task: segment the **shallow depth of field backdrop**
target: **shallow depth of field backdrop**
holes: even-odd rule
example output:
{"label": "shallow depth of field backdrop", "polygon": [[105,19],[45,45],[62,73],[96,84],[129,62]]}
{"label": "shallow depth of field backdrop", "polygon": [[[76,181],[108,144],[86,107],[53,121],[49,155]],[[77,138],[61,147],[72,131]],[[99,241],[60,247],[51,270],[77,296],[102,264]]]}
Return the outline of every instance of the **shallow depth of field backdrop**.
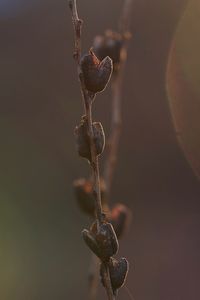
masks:
{"label": "shallow depth of field backdrop", "polygon": [[[73,46],[73,30],[67,1],[43,0],[0,0],[0,33],[1,38],[0,55],[1,72],[0,95],[0,188],[0,300],[70,300],[87,299],[87,272],[90,256],[89,252],[81,238],[81,232],[89,223],[86,217],[81,214],[77,208],[72,189],[72,181],[80,176],[88,176],[88,168],[85,161],[80,160],[75,150],[73,131],[82,113],[82,104],[77,80],[76,67],[72,58]],[[123,129],[112,195],[112,202],[123,201],[133,210],[133,222],[129,232],[120,244],[120,255],[126,256],[130,262],[130,270],[127,285],[136,300],[200,300],[200,257],[200,184],[177,142],[166,87],[166,69],[170,46],[186,1],[182,0],[135,0],[132,17],[132,26],[133,37],[130,43],[129,54],[123,91]],[[86,51],[90,47],[95,34],[101,34],[107,28],[117,29],[117,21],[123,1],[109,0],[78,1],[80,17],[84,19],[83,36],[83,46]],[[107,134],[109,127],[110,92],[108,87],[105,93],[97,97],[95,107],[95,120],[102,121]],[[119,300],[131,299],[123,288],[119,295]],[[185,45],[192,45],[192,35],[188,35]],[[200,43],[198,35],[193,38],[195,48]],[[197,0],[192,2],[197,4],[195,12],[200,15],[200,6]],[[99,300],[104,298],[104,292],[100,288]],[[197,69],[200,63],[193,60],[193,66]],[[197,96],[196,111],[200,113]],[[181,46],[176,56],[181,57]]]}

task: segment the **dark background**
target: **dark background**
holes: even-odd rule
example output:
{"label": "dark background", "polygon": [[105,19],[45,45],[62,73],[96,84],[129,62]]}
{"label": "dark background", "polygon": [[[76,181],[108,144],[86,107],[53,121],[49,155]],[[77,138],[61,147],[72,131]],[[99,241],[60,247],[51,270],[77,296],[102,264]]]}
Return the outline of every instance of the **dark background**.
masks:
{"label": "dark background", "polygon": [[[73,46],[73,31],[70,13],[66,1],[13,1],[1,1],[0,25],[1,49],[0,147],[0,300],[24,300],[87,299],[87,271],[90,258],[89,252],[81,238],[80,232],[89,225],[89,220],[78,211],[72,188],[73,179],[90,174],[87,163],[78,158],[75,148],[73,130],[83,112],[75,64],[72,58]],[[165,86],[166,65],[172,38],[186,2],[182,0],[135,0],[132,17],[132,27],[133,37],[130,44],[128,61],[123,89],[123,129],[119,153],[119,158],[112,193],[112,203],[122,201],[133,210],[133,221],[129,232],[120,244],[119,256],[126,256],[130,263],[130,271],[126,285],[137,300],[198,300],[200,296],[199,280],[200,274],[200,241],[199,237],[200,215],[200,185],[184,156],[176,138],[169,107]],[[78,1],[79,13],[84,22],[83,45],[85,52],[91,46],[93,37],[108,28],[116,29],[123,1],[105,0],[97,1]],[[94,115],[97,121],[101,120],[107,134],[109,129],[110,107],[110,88],[96,98]],[[124,287],[119,294],[119,299],[130,299]],[[104,290],[100,288],[100,299],[105,299]]]}

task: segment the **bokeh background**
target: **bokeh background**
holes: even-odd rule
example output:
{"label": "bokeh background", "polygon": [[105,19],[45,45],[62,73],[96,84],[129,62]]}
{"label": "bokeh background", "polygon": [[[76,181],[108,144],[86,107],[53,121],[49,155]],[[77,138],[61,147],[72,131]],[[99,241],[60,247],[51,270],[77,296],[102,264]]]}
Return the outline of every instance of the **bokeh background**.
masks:
{"label": "bokeh background", "polygon": [[[87,299],[87,272],[90,259],[90,255],[81,238],[80,232],[89,225],[89,220],[79,212],[73,194],[72,183],[74,179],[90,174],[87,163],[78,158],[75,148],[73,131],[83,112],[75,65],[72,58],[73,46],[73,31],[70,13],[66,1],[44,0],[0,0],[0,30],[1,42],[0,53],[1,72],[0,107],[0,285],[0,300],[46,300]],[[195,49],[200,42],[197,28],[200,19],[196,17],[193,25],[193,15],[189,12],[191,28],[194,35],[181,31],[181,43],[177,48],[176,57],[183,58],[185,81],[180,83],[177,78],[166,74],[172,42],[188,2],[181,0],[135,0],[132,15],[132,26],[133,37],[130,43],[128,61],[123,89],[123,129],[119,153],[119,158],[112,191],[112,203],[123,201],[133,210],[133,221],[129,232],[121,242],[119,256],[126,256],[130,263],[130,271],[126,285],[136,300],[200,300],[199,280],[200,276],[200,184],[177,139],[177,131],[174,127],[174,120],[181,104],[181,96],[188,95],[189,103],[194,99],[196,116],[200,116],[199,101],[197,86],[200,78],[198,53]],[[122,0],[78,1],[80,17],[84,20],[83,47],[86,52],[91,45],[94,35],[103,33],[106,28],[116,29],[123,2]],[[110,108],[110,88],[97,97],[95,104],[95,120],[101,120],[108,135],[109,128]],[[173,84],[177,79],[179,90],[189,84],[192,93],[176,93]],[[119,294],[119,300],[131,299],[124,287]],[[191,0],[195,14],[200,14],[200,6],[197,0]],[[105,299],[104,291],[100,286],[98,299]],[[182,55],[188,55],[196,59],[189,61]],[[197,121],[192,127],[192,133],[199,126]],[[185,50],[184,45],[190,45],[190,52]],[[191,110],[186,106],[186,112]],[[194,135],[195,141],[199,136]]]}

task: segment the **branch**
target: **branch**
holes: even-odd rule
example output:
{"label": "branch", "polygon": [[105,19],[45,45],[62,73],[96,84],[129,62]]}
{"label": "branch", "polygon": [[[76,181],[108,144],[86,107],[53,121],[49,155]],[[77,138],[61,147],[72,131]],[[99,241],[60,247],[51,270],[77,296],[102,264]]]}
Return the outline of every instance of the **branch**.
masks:
{"label": "branch", "polygon": [[104,168],[104,176],[107,187],[107,195],[108,201],[110,197],[112,181],[117,159],[117,156],[122,124],[121,108],[122,96],[121,98],[122,90],[122,85],[124,74],[124,72],[127,56],[128,40],[130,36],[129,30],[133,0],[125,0],[124,5],[120,19],[119,26],[119,31],[124,39],[124,44],[121,50],[121,59],[119,68],[116,72],[113,77],[112,86],[112,106],[111,113],[112,111],[111,121],[111,125],[110,136],[108,142],[108,152],[107,157]]}
{"label": "branch", "polygon": [[110,195],[113,176],[115,169],[117,159],[117,155],[120,137],[121,131],[122,120],[121,119],[121,94],[122,76],[122,72],[121,74],[120,70],[118,74],[114,74],[114,77],[112,83],[112,105],[111,112],[112,110],[110,136],[108,140],[107,149],[108,152],[107,155],[104,168],[104,177],[106,184],[106,189],[107,197],[108,201],[110,199]]}
{"label": "branch", "polygon": [[[77,9],[76,0],[69,0],[69,5],[72,15],[72,21],[74,28],[75,45],[74,50],[74,58],[77,62],[79,66],[80,65],[81,49],[81,31],[83,22],[80,18],[79,20]],[[79,72],[80,74],[80,70],[78,70]]]}
{"label": "branch", "polygon": [[[124,71],[126,62],[128,45],[127,38],[121,50],[121,58],[120,67],[116,74],[113,74],[112,87],[112,106],[111,110],[112,114],[111,119],[111,123],[110,136],[107,145],[107,155],[104,167],[104,176],[106,187],[107,200],[109,200],[111,191],[112,181],[114,173],[117,160],[117,156],[120,138],[121,133],[122,119],[121,113],[122,91],[122,84],[124,75]],[[129,31],[133,1],[134,0],[125,0],[121,16],[119,22],[119,31],[124,38],[130,35]],[[90,269],[90,273],[91,279],[89,282],[89,286],[90,300],[96,300],[96,292],[97,287],[98,275],[96,270],[97,266],[96,262],[92,258],[91,264],[92,268]]]}
{"label": "branch", "polygon": [[104,282],[106,287],[107,297],[108,295],[108,300],[115,300],[115,295],[114,297],[113,292],[110,279],[109,267],[108,266],[105,262],[104,264]]}
{"label": "branch", "polygon": [[[94,141],[94,137],[92,115],[92,103],[96,95],[88,92],[85,86],[80,66],[81,50],[81,30],[83,22],[79,19],[77,9],[76,0],[69,0],[69,6],[71,10],[72,16],[72,20],[74,28],[75,44],[74,57],[77,63],[77,70],[80,83],[81,91],[83,99],[87,121],[87,126],[90,146],[91,158],[91,162],[92,174],[94,179],[94,183],[93,187],[95,199],[96,213],[97,222],[98,226],[103,223],[103,218],[101,202],[100,184],[99,167],[98,158],[96,153],[96,149]],[[105,282],[105,286],[107,294],[109,300],[114,300],[114,297],[110,280],[109,270],[107,266],[104,273]]]}
{"label": "branch", "polygon": [[99,173],[98,158],[96,152],[94,141],[93,125],[92,116],[92,103],[96,94],[89,94],[85,86],[80,66],[81,50],[81,32],[83,21],[79,19],[77,9],[76,0],[69,0],[69,6],[71,10],[72,16],[72,22],[74,27],[75,45],[74,54],[74,58],[77,63],[77,70],[80,83],[81,91],[85,109],[85,112],[87,120],[88,134],[90,142],[91,158],[91,165],[93,174],[94,184],[93,188],[95,197],[96,211],[97,217],[99,224],[102,223],[102,209],[101,205],[100,182]]}
{"label": "branch", "polygon": [[100,181],[99,169],[99,165],[98,158],[96,154],[96,148],[94,142],[94,135],[93,128],[92,123],[93,125],[92,116],[92,100],[95,98],[86,97],[85,92],[83,89],[83,93],[85,105],[85,109],[87,120],[88,129],[88,133],[90,140],[91,160],[91,165],[93,176],[93,182],[94,184],[93,189],[96,207],[96,215],[98,222],[98,224],[101,224],[103,220],[102,208],[101,203]]}
{"label": "branch", "polygon": [[123,34],[129,31],[131,20],[132,7],[133,5],[133,0],[124,0],[124,4],[122,12],[120,19],[119,26],[119,31]]}

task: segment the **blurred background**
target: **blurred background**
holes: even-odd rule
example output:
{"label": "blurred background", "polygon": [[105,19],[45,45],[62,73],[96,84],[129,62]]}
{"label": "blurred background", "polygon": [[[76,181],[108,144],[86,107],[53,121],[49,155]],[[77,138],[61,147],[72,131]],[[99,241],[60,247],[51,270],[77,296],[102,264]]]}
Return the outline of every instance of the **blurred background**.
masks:
{"label": "blurred background", "polygon": [[[78,209],[72,187],[73,180],[89,174],[88,164],[76,154],[73,131],[83,112],[75,64],[72,58],[73,48],[73,30],[67,1],[43,0],[0,0],[1,69],[0,110],[0,284],[0,300],[46,300],[87,299],[87,271],[91,255],[80,237],[82,229],[88,227],[90,222]],[[200,93],[200,63],[199,59],[200,39],[200,0],[134,0],[131,26],[133,37],[130,43],[128,61],[123,89],[123,129],[119,152],[119,158],[112,190],[112,203],[123,202],[133,210],[133,221],[129,232],[121,242],[119,256],[126,256],[130,263],[130,271],[126,285],[136,300],[200,300],[200,275],[200,184],[198,179],[200,156]],[[89,49],[96,34],[101,34],[108,28],[117,29],[119,15],[123,4],[122,0],[78,1],[80,17],[84,20],[83,35],[83,47],[85,52]],[[109,131],[110,105],[110,87],[96,98],[94,115],[95,120],[103,123],[107,136]],[[124,287],[120,292],[118,299],[131,299]],[[100,286],[98,299],[106,299],[104,291]]]}

